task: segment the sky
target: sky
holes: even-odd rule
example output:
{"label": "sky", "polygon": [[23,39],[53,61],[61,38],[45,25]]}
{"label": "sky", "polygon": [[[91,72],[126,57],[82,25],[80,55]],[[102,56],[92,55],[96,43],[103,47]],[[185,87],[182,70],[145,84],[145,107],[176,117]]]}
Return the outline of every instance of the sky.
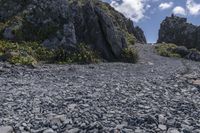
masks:
{"label": "sky", "polygon": [[140,26],[142,28],[149,43],[153,43],[157,41],[158,37],[158,32],[160,27],[160,23],[164,20],[166,16],[171,16],[172,12],[173,13],[178,16],[185,17],[188,19],[188,22],[196,25],[200,25],[200,0],[104,0],[102,1],[107,2],[117,10],[125,15],[126,17],[131,19],[134,23],[134,25]]}

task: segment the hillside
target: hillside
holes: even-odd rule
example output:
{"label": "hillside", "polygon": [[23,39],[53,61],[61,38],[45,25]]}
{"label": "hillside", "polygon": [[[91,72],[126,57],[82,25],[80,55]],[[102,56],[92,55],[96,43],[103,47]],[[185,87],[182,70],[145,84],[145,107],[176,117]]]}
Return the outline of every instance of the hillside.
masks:
{"label": "hillside", "polygon": [[41,43],[45,47],[53,49],[63,49],[66,51],[76,50],[77,45],[83,43],[87,45],[99,53],[101,57],[109,61],[113,61],[120,60],[122,51],[123,49],[128,47],[128,45],[133,45],[135,42],[146,43],[146,40],[142,30],[138,27],[134,27],[133,22],[125,17],[123,15],[116,11],[110,5],[97,0],[86,0],[82,1],[76,0],[72,0],[68,1],[64,0],[33,0],[35,1],[27,0],[22,0],[18,1],[14,0],[6,0],[0,1],[1,8],[0,9],[0,35],[1,39],[11,40],[15,42],[28,41]]}

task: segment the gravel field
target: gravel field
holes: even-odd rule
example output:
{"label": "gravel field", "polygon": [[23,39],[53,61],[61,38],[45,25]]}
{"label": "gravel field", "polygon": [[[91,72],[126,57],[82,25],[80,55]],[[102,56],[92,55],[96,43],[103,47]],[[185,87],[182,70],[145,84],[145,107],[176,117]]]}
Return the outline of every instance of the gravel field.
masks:
{"label": "gravel field", "polygon": [[139,50],[140,59],[137,64],[117,63],[105,63],[86,65],[57,65],[53,64],[39,65],[35,69],[19,66],[13,66],[6,63],[0,63],[0,133],[68,133],[160,133],[200,133],[200,63],[181,59],[161,57],[155,54],[154,46],[137,44],[135,47]]}

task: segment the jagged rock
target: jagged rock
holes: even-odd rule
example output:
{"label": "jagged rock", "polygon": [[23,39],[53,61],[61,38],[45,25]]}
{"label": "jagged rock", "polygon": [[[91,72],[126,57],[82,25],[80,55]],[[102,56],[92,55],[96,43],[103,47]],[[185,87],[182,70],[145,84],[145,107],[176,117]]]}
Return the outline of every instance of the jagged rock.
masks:
{"label": "jagged rock", "polygon": [[129,19],[126,23],[127,28],[129,32],[129,33],[133,33],[137,40],[136,41],[140,43],[145,43],[143,44],[147,43],[146,38],[142,29],[139,27],[138,26],[134,27],[133,22],[130,20]]}
{"label": "jagged rock", "polygon": [[160,31],[159,29],[159,34],[158,43],[164,42],[169,43],[174,43],[177,45],[184,46],[188,48],[195,48],[200,49],[200,27],[193,25],[189,23],[187,23],[187,19],[172,15],[171,17],[166,17],[166,18],[161,24]]}
{"label": "jagged rock", "polygon": [[14,16],[15,15],[20,11],[23,10],[26,5],[28,1],[29,0],[1,0],[0,3],[1,6],[0,11],[0,21],[3,21],[10,17]]}
{"label": "jagged rock", "polygon": [[184,46],[177,46],[179,47],[175,48],[175,52],[181,55],[181,57],[184,57],[190,53],[190,51]]}
{"label": "jagged rock", "polygon": [[14,30],[10,28],[6,28],[4,31],[3,35],[5,39],[10,39],[10,40],[14,39],[14,36],[12,32]]}
{"label": "jagged rock", "polygon": [[135,27],[133,32],[135,36],[136,37],[138,42],[141,43],[145,44],[146,42],[147,44],[146,38],[143,31],[140,27],[137,26],[136,29]]}
{"label": "jagged rock", "polygon": [[42,42],[43,45],[49,48],[63,48],[67,51],[72,49],[76,49],[77,44],[82,43],[88,44],[92,48],[97,51],[103,58],[110,61],[119,59],[123,48],[126,48],[129,44],[133,44],[135,40],[135,42],[146,43],[146,40],[142,30],[138,27],[134,27],[133,22],[128,19],[123,15],[115,10],[108,4],[99,1],[87,0],[83,1],[73,0],[69,1],[63,0],[21,0],[18,2],[15,0],[4,0],[0,2],[2,7],[0,10],[0,25],[2,22],[3,27],[0,27],[0,37],[4,36],[3,39],[7,39],[15,41],[37,41]]}
{"label": "jagged rock", "polygon": [[189,50],[189,54],[185,57],[188,59],[196,61],[200,61],[200,52],[195,50]]}

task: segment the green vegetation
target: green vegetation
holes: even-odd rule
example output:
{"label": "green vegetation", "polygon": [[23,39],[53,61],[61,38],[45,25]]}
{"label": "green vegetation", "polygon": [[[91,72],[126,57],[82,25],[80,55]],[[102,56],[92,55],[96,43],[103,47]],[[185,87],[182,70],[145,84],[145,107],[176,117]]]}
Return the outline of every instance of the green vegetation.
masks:
{"label": "green vegetation", "polygon": [[198,49],[194,48],[190,49],[191,52],[195,52],[200,54],[200,51]]}
{"label": "green vegetation", "polygon": [[77,63],[84,64],[91,63],[95,63],[99,62],[99,59],[96,53],[90,49],[87,45],[83,44],[82,43],[78,45],[77,51],[71,52],[67,52],[62,49],[52,50],[50,50],[46,48],[35,42],[28,42],[14,43],[10,41],[1,41],[0,39],[0,58],[13,64],[29,65],[33,65],[37,64],[38,61],[42,61],[54,63]]}
{"label": "green vegetation", "polygon": [[77,50],[73,52],[66,52],[62,49],[60,49],[55,52],[55,56],[54,60],[57,60],[59,64],[60,63],[77,63],[82,64],[97,63],[101,60],[100,59],[97,53],[98,52],[95,52],[86,45],[87,44],[82,43],[77,46]]}
{"label": "green vegetation", "polygon": [[137,62],[139,57],[137,51],[135,49],[131,48],[125,48],[124,50],[123,48],[122,55],[122,60],[123,62],[132,63],[136,63]]}
{"label": "green vegetation", "polygon": [[37,61],[43,61],[50,60],[53,56],[53,52],[43,47],[39,44],[34,42],[27,42],[17,43],[13,43],[9,41],[0,41],[0,57],[4,59],[4,60],[9,62],[13,64],[31,65],[33,65],[37,63]]}
{"label": "green vegetation", "polygon": [[130,45],[134,45],[135,43],[136,37],[135,39],[134,35],[127,32],[125,32],[126,37],[125,35],[127,43],[130,47]]}
{"label": "green vegetation", "polygon": [[174,44],[170,44],[162,43],[163,44],[159,44],[156,46],[155,47],[156,50],[159,55],[167,57],[176,57],[180,58],[182,56],[180,55],[175,52],[175,48],[176,48],[178,47]]}

